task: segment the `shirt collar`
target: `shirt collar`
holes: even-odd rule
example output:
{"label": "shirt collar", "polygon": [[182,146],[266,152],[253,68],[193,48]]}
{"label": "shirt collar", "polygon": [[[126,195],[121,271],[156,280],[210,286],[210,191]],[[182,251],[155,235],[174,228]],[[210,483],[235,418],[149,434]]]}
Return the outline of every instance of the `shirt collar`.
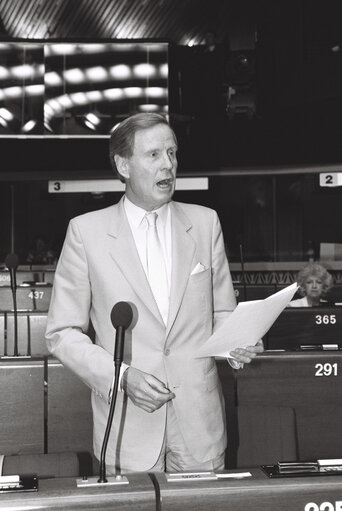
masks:
{"label": "shirt collar", "polygon": [[[128,218],[130,222],[137,228],[138,228],[147,213],[144,209],[137,206],[128,199],[127,196],[124,196],[124,207]],[[167,218],[169,210],[169,203],[166,203],[159,208],[152,211],[157,213],[161,221],[163,226],[166,226]]]}

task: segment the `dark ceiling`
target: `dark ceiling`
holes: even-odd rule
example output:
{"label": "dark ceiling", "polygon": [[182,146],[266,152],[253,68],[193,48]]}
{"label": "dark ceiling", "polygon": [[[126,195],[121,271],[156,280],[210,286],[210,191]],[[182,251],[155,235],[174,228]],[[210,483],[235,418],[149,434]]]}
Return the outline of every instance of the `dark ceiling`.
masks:
{"label": "dark ceiling", "polygon": [[3,26],[3,34],[13,38],[110,38],[157,38],[166,39],[177,44],[197,44],[203,41],[205,31],[214,27],[218,34],[224,36],[230,14],[230,2],[225,0],[70,0],[0,0],[0,16]]}
{"label": "dark ceiling", "polygon": [[[205,73],[195,75],[193,68],[198,45],[203,44],[207,30],[214,30],[233,64],[235,51],[250,51],[252,76],[249,92],[255,107],[251,123],[237,117],[232,120],[226,115],[227,95],[227,83],[236,89],[236,84],[225,79],[221,112],[223,127],[218,130],[225,149],[217,165],[263,165],[341,161],[342,157],[342,20],[341,0],[0,0],[0,39],[81,40],[157,39],[173,43],[170,61],[173,74],[178,80],[175,87],[170,86],[170,95],[178,95],[171,105],[171,114],[189,114],[192,125],[182,124],[178,129],[192,155],[197,153],[197,147],[206,147],[205,154],[210,155],[207,140],[212,131],[210,122],[203,127],[199,124],[204,105],[208,104],[208,93],[203,101],[198,91],[204,82]],[[245,100],[245,89],[234,96],[238,109]],[[194,99],[199,106],[198,112],[190,110]],[[195,166],[203,165],[203,155],[199,154],[199,162],[195,162]],[[207,85],[211,86],[211,74],[207,73]],[[189,131],[193,139],[192,145],[187,138]],[[211,155],[207,165],[213,166]]]}

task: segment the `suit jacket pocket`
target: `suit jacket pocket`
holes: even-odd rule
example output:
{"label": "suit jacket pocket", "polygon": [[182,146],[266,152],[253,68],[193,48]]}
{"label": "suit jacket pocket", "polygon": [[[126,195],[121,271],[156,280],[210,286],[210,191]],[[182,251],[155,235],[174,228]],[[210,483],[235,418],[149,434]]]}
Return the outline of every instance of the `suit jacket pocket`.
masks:
{"label": "suit jacket pocket", "polygon": [[191,311],[199,326],[202,325],[207,324],[211,321],[212,307],[212,291],[211,268],[190,276],[189,278],[187,287],[184,294],[183,305],[184,310],[188,310]]}
{"label": "suit jacket pocket", "polygon": [[207,268],[207,269],[197,273],[190,275],[189,283],[193,283],[196,284],[208,278],[209,277],[211,277],[211,268]]}

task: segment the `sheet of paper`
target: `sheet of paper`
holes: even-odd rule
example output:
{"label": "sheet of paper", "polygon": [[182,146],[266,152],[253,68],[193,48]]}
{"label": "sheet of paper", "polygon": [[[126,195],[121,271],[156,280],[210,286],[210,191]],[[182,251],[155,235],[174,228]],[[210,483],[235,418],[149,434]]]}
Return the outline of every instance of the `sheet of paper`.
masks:
{"label": "sheet of paper", "polygon": [[196,358],[211,356],[216,356],[229,357],[231,351],[237,348],[255,345],[266,333],[289,302],[290,302],[298,287],[297,282],[287,287],[263,300],[259,300],[240,302],[231,315],[226,319],[209,339],[203,344],[195,355]]}

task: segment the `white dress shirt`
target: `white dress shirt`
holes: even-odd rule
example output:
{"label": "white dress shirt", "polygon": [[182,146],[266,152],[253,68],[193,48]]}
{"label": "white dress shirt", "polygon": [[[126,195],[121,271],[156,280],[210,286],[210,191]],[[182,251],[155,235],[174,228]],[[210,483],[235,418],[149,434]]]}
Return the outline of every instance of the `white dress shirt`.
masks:
{"label": "white dress shirt", "polygon": [[[141,263],[147,276],[146,243],[146,234],[148,226],[147,220],[145,219],[146,211],[134,204],[125,196],[124,202],[124,206],[127,217],[132,233],[139,256]],[[158,214],[157,221],[157,229],[166,267],[169,291],[170,293],[172,263],[171,236],[171,214],[169,204],[164,204],[163,206],[153,211]]]}

